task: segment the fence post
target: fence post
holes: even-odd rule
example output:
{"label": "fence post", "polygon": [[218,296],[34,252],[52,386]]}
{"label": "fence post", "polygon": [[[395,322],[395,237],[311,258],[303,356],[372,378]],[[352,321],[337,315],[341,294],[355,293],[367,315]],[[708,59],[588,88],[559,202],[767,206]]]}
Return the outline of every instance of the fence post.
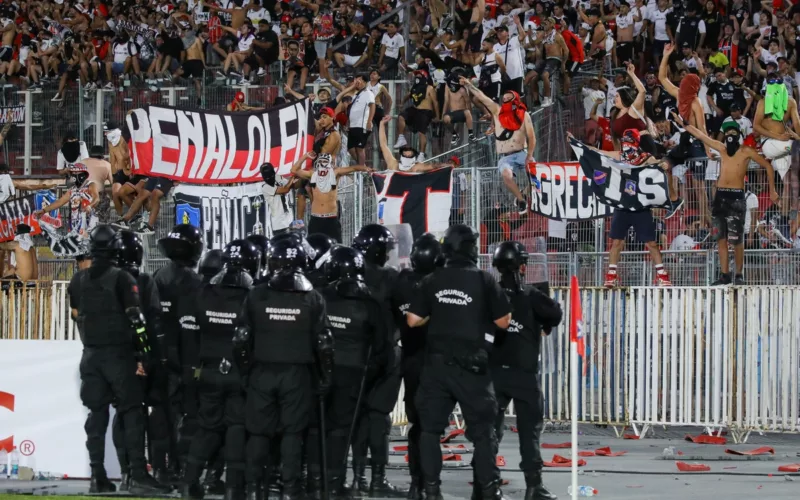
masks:
{"label": "fence post", "polygon": [[[79,141],[85,142],[85,118],[84,99],[79,97],[78,102],[78,127]],[[84,89],[82,85],[80,79],[78,79],[78,92],[79,96],[83,96]]]}
{"label": "fence post", "polygon": [[412,62],[411,53],[410,33],[411,17],[411,1],[405,3],[405,7],[403,11],[403,35],[405,43],[405,50],[404,48],[406,63]]}
{"label": "fence post", "polygon": [[359,172],[356,176],[356,184],[355,188],[356,190],[354,198],[356,208],[355,219],[355,226],[354,230],[357,232],[363,225],[363,211],[362,200],[363,196],[364,184],[363,180],[365,174]]}
{"label": "fence post", "polygon": [[24,175],[31,175],[32,167],[32,98],[30,90],[20,91],[25,97],[24,122]]}
{"label": "fence post", "polygon": [[479,222],[481,220],[480,213],[480,206],[481,208],[480,199],[481,195],[480,170],[475,165],[471,165],[471,180],[473,184],[472,209],[471,211],[472,215],[470,222],[470,226],[477,231],[480,231]]}
{"label": "fence post", "polygon": [[101,145],[103,144],[104,103],[105,93],[108,91],[97,88],[95,103],[96,108],[95,113],[96,114],[95,119],[94,144]]}

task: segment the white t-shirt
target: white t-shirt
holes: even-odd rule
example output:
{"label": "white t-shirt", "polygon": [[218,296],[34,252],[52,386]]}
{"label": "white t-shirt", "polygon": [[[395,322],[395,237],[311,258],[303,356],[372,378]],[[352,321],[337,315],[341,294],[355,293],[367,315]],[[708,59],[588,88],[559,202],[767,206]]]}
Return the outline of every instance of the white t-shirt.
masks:
{"label": "white t-shirt", "polygon": [[524,77],[524,65],[523,52],[521,49],[518,37],[509,37],[507,44],[495,43],[494,50],[504,62],[508,76],[512,80]]}
{"label": "white t-shirt", "polygon": [[373,86],[371,83],[367,83],[366,88],[368,90],[372,93],[375,99],[374,103],[375,101],[376,106],[380,106],[380,105],[377,100],[378,97],[384,87],[383,84],[379,83]]}
{"label": "white t-shirt", "polygon": [[366,129],[369,118],[369,105],[375,103],[375,95],[370,89],[364,89],[355,95],[352,101],[349,112],[349,125],[351,129],[356,128]]}
{"label": "white t-shirt", "polygon": [[697,244],[693,238],[685,234],[682,234],[675,237],[671,243],[669,250],[674,251],[686,251],[695,249]]}
{"label": "white t-shirt", "polygon": [[385,33],[381,41],[381,45],[386,47],[384,56],[390,58],[395,59],[399,58],[399,52],[400,48],[405,46],[405,42],[403,36],[397,32],[393,37],[390,37],[388,33]]}
{"label": "white t-shirt", "polygon": [[241,30],[237,34],[239,38],[238,45],[238,51],[243,52],[249,50],[250,47],[254,39],[254,35],[250,32],[245,36],[242,35]]}
{"label": "white t-shirt", "polygon": [[13,182],[9,174],[0,175],[0,203],[2,203],[9,199],[15,195],[15,188]]}
{"label": "white t-shirt", "polygon": [[294,219],[292,210],[288,200],[288,195],[277,195],[276,192],[279,187],[285,186],[288,181],[284,177],[276,176],[276,183],[273,187],[263,182],[262,191],[265,200],[269,207],[270,217],[273,231],[278,231],[284,229],[289,228]]}
{"label": "white t-shirt", "polygon": [[672,12],[671,8],[661,11],[657,8],[647,10],[648,12],[647,17],[650,22],[654,24],[654,36],[655,40],[664,41],[668,41],[669,37],[666,30],[667,16]]}
{"label": "white t-shirt", "polygon": [[80,162],[85,159],[90,157],[89,156],[88,150],[85,142],[80,141],[80,152],[79,157],[76,161],[71,163],[66,161],[61,150],[58,151],[57,158],[57,170],[61,170],[65,169],[70,168],[76,163]]}
{"label": "white t-shirt", "polygon": [[694,58],[692,57],[691,57],[681,60],[688,69],[695,69],[697,68],[697,64]]}
{"label": "white t-shirt", "polygon": [[481,43],[487,37],[489,32],[493,30],[497,25],[497,20],[493,18],[485,18],[482,22],[482,34]]}
{"label": "white t-shirt", "polygon": [[137,55],[136,46],[132,43],[118,43],[113,46],[114,57],[113,62],[120,64],[124,63],[128,57],[132,57]]}
{"label": "white t-shirt", "polygon": [[644,23],[646,16],[646,10],[635,6],[631,6],[630,14],[640,17],[640,21],[635,21],[634,26],[634,37],[638,37],[642,31]]}
{"label": "white t-shirt", "polygon": [[740,117],[740,119],[734,120],[731,116],[727,116],[723,122],[723,124],[727,122],[733,122],[735,121],[738,125],[741,133],[742,139],[748,135],[753,133],[753,127],[752,123],[750,119],[744,116]]}
{"label": "white t-shirt", "polygon": [[[595,91],[591,89],[585,88],[581,91],[584,97],[583,102],[585,114],[585,120],[591,119],[591,112],[594,107],[596,97],[597,98],[602,98],[604,101],[606,97],[603,91],[599,90]],[[602,114],[604,106],[602,102],[598,107],[598,114]]]}
{"label": "white t-shirt", "polygon": [[634,23],[634,18],[633,13],[629,11],[628,15],[625,16],[621,15],[616,15],[616,24],[618,29],[623,29],[628,27]]}
{"label": "white t-shirt", "polygon": [[758,197],[754,193],[747,191],[745,195],[746,208],[744,224],[744,234],[747,235],[750,233],[752,210],[757,210],[759,207]]}
{"label": "white t-shirt", "polygon": [[271,17],[269,11],[263,7],[258,10],[252,10],[248,11],[247,16],[253,23],[254,26],[258,25],[259,21],[264,20],[271,22]]}
{"label": "white t-shirt", "polygon": [[785,57],[785,54],[783,52],[779,51],[774,54],[770,53],[769,50],[762,48],[760,54],[760,59],[765,65],[771,62],[777,64],[777,59],[780,57]]}

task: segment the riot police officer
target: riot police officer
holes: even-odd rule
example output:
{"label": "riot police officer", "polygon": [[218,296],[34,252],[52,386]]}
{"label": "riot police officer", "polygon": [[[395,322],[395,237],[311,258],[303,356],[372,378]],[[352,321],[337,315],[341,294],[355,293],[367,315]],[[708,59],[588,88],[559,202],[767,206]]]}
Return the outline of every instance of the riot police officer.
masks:
{"label": "riot police officer", "polygon": [[478,269],[478,234],[466,225],[453,225],[446,232],[441,246],[446,264],[422,280],[419,291],[412,301],[407,312],[407,326],[416,327],[428,322],[425,362],[416,399],[416,404],[421,428],[420,454],[426,499],[442,500],[439,483],[442,464],[440,437],[448,423],[448,418],[455,403],[459,403],[474,444],[475,485],[484,500],[502,499],[496,462],[496,439],[493,427],[497,411],[497,403],[493,394],[491,377],[488,371],[488,354],[494,339],[494,327],[507,328],[511,318],[510,302],[490,273]]}
{"label": "riot police officer", "polygon": [[84,347],[80,365],[81,387],[80,395],[83,403],[90,411],[86,421],[87,445],[92,470],[90,492],[95,493],[114,492],[116,488],[108,479],[104,465],[105,438],[109,420],[109,405],[115,400],[125,429],[125,444],[131,473],[130,490],[135,495],[161,493],[166,490],[147,473],[144,449],[145,420],[142,410],[143,398],[142,384],[136,377],[144,374],[142,366],[151,360],[151,346],[139,296],[136,280],[129,274],[115,267],[113,243],[116,231],[109,225],[99,225],[90,234],[91,267],[74,274],[68,289],[72,317],[77,323]]}
{"label": "riot police officer", "polygon": [[194,271],[203,252],[204,243],[201,232],[194,226],[187,224],[180,224],[173,227],[166,237],[159,240],[158,247],[161,253],[171,261],[154,273],[162,308],[162,326],[164,330],[169,372],[168,389],[169,404],[166,420],[169,424],[171,435],[169,464],[172,470],[170,475],[156,471],[156,478],[163,477],[162,482],[168,481],[174,484],[179,484],[180,467],[184,467],[188,451],[188,446],[196,425],[196,398],[194,392],[193,371],[197,364],[197,335],[188,335],[180,328],[180,318],[177,314],[182,301],[190,300],[191,292],[201,286],[201,277]]}
{"label": "riot police officer", "polygon": [[203,284],[209,283],[213,277],[217,275],[223,268],[223,251],[218,249],[211,249],[204,253],[202,258],[199,263],[198,268],[198,272],[201,278]]}
{"label": "riot police officer", "polygon": [[325,265],[329,260],[330,256],[329,253],[336,243],[333,239],[326,235],[321,233],[316,233],[308,236],[307,240],[310,246],[314,249],[315,253],[314,257],[310,260],[309,269],[306,274],[307,277],[311,282],[315,289],[321,289],[327,285],[327,281],[325,269]]}
{"label": "riot police officer", "polygon": [[[364,258],[358,250],[338,245],[330,251],[329,261],[326,265],[326,273],[329,284],[322,292],[326,302],[328,319],[331,325],[336,349],[332,386],[325,400],[327,441],[327,461],[330,489],[336,497],[345,496],[346,464],[351,429],[354,420],[360,412],[360,405],[368,372],[378,377],[384,371],[391,357],[386,324],[380,304],[372,296],[371,292],[364,282]],[[316,429],[313,425],[308,441],[313,444]],[[369,362],[373,365],[366,371]],[[310,460],[310,469],[315,464]]]}
{"label": "riot police officer", "polygon": [[[395,330],[391,313],[391,294],[396,282],[398,272],[395,268],[385,267],[390,251],[397,245],[394,236],[388,228],[378,224],[368,224],[361,229],[354,239],[353,248],[360,250],[365,257],[365,281],[383,310],[390,342],[396,348],[392,358],[391,366],[378,378],[373,381],[368,389],[365,401],[365,413],[359,424],[353,444],[353,464],[354,480],[352,488],[361,493],[367,493],[372,497],[405,497],[407,493],[391,485],[386,478],[385,468],[388,463],[388,439],[391,428],[391,420],[390,415],[396,403],[401,382],[399,349],[396,344]],[[372,482],[367,486],[365,472],[366,453],[369,446],[372,475]]]}
{"label": "riot police officer", "polygon": [[246,240],[255,245],[260,255],[260,270],[257,276],[253,276],[253,287],[267,280],[268,272],[268,268],[267,264],[269,255],[269,239],[265,235],[257,234],[247,236]]}
{"label": "riot police officer", "polygon": [[199,353],[200,369],[197,387],[198,407],[198,427],[191,444],[186,471],[182,498],[203,499],[203,491],[198,481],[206,463],[224,443],[225,459],[227,467],[225,496],[227,500],[245,499],[245,482],[244,471],[246,436],[244,422],[245,394],[241,376],[237,367],[231,365],[232,341],[244,301],[252,285],[253,277],[259,274],[261,255],[256,246],[246,240],[234,240],[226,246],[222,256],[223,270],[195,294],[189,308],[181,314],[183,329],[200,335]]}
{"label": "riot police officer", "polygon": [[260,500],[263,496],[261,483],[269,452],[270,439],[281,431],[281,452],[283,487],[283,499],[288,500],[298,499],[301,494],[300,480],[302,465],[303,433],[307,429],[314,402],[313,368],[317,365],[320,389],[329,388],[333,359],[332,337],[328,324],[324,299],[303,275],[308,259],[304,246],[291,237],[271,241],[271,253],[268,264],[272,274],[268,282],[252,289],[246,298],[234,342],[235,358],[243,372],[248,373],[245,422],[249,437],[246,448],[246,472],[248,500]]}
{"label": "riot police officer", "polygon": [[[147,426],[147,442],[150,448],[151,466],[154,470],[166,470],[166,463],[157,461],[165,459],[169,446],[169,431],[165,421],[158,418],[166,413],[163,407],[167,402],[167,376],[165,366],[165,357],[163,332],[161,326],[161,307],[157,289],[154,280],[148,274],[140,272],[144,251],[141,239],[133,231],[122,230],[117,232],[112,243],[117,265],[122,270],[127,272],[136,279],[140,296],[140,301],[149,334],[153,361],[144,367],[145,376],[140,379],[144,390],[144,405],[143,410]],[[120,491],[129,491],[130,485],[129,459],[124,439],[125,433],[124,423],[119,412],[114,417],[112,435],[122,471]],[[159,408],[160,411],[150,412],[147,407]]]}
{"label": "riot police officer", "polygon": [[[539,442],[544,418],[543,396],[538,378],[538,361],[540,352],[542,331],[549,334],[552,328],[557,326],[562,318],[561,308],[549,296],[533,286],[523,284],[528,255],[524,245],[515,241],[508,241],[500,244],[494,251],[492,264],[500,274],[500,284],[509,296],[515,314],[507,330],[498,332],[496,345],[491,356],[491,372],[499,408],[496,429],[498,441],[502,438],[504,415],[509,403],[513,398],[517,419],[520,451],[522,459],[520,466],[524,473],[526,484],[525,500],[553,500],[558,498],[546,489],[542,482],[542,468],[543,464]],[[545,291],[549,292],[545,283]]]}
{"label": "riot police officer", "polygon": [[419,282],[443,264],[441,245],[434,235],[426,232],[414,242],[410,256],[411,269],[401,269],[392,297],[392,311],[401,334],[402,356],[402,373],[404,384],[404,397],[406,414],[411,427],[408,432],[408,460],[411,483],[408,495],[409,500],[421,500],[424,487],[419,458],[419,437],[421,432],[415,398],[419,384],[424,358],[425,341],[427,326],[412,329],[407,325],[405,313],[418,291]]}

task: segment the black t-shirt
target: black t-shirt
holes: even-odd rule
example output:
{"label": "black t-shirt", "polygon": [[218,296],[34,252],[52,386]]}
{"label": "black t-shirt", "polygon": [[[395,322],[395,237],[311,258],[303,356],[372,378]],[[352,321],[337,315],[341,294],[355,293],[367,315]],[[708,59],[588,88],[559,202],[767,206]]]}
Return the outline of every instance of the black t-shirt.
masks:
{"label": "black t-shirt", "polygon": [[368,44],[370,37],[366,34],[362,35],[354,35],[348,43],[347,48],[347,54],[354,57],[359,57],[366,52]]}
{"label": "black t-shirt", "polygon": [[258,30],[254,39],[260,42],[272,43],[271,47],[267,49],[259,47],[255,44],[253,44],[254,52],[267,64],[277,61],[279,56],[279,41],[278,36],[272,29],[268,29],[265,31]]}
{"label": "black t-shirt", "polygon": [[715,81],[708,86],[707,95],[715,97],[716,105],[728,116],[730,112],[730,107],[736,100],[736,89],[730,80],[723,84]]}
{"label": "black t-shirt", "polygon": [[699,40],[699,24],[701,20],[699,17],[695,16],[691,17],[685,16],[680,20],[679,27],[680,31],[677,35],[679,47],[684,43],[688,43],[694,49],[696,48]]}

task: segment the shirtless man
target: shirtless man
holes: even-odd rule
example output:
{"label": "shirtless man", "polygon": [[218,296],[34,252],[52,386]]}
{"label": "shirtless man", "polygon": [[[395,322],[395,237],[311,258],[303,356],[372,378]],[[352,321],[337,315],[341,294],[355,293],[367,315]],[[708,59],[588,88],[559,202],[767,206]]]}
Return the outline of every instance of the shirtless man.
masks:
{"label": "shirtless man", "polygon": [[473,119],[471,111],[471,102],[467,92],[459,82],[459,78],[464,77],[464,71],[459,68],[454,68],[448,78],[445,93],[444,105],[442,110],[443,124],[448,125],[453,124],[451,146],[457,146],[460,141],[460,136],[456,131],[455,124],[466,123],[469,140],[471,141],[475,140],[475,136],[473,132]]}
{"label": "shirtless man", "polygon": [[104,159],[104,147],[99,145],[90,147],[89,158],[82,160],[89,174],[88,182],[94,182],[102,199],[96,211],[99,219],[101,223],[109,223],[109,210],[108,196],[105,191],[106,184],[112,187],[113,183],[112,171],[110,163]]}
{"label": "shirtless man", "polygon": [[418,162],[418,152],[413,148],[407,145],[401,147],[399,159],[395,158],[389,146],[386,129],[386,124],[393,117],[387,116],[381,119],[379,127],[379,140],[382,154],[388,170],[410,172],[416,173],[425,172],[439,168],[450,166],[455,166],[455,162],[441,163],[437,164],[429,163],[422,163]]}
{"label": "shirtless man", "polygon": [[12,241],[0,243],[0,251],[7,252],[13,252],[10,256],[10,267],[3,270],[1,279],[17,280],[24,282],[38,279],[38,264],[36,250],[30,235],[31,227],[25,224],[17,224],[15,232],[15,236]]}
{"label": "shirtless man", "polygon": [[[173,79],[182,77],[193,80],[198,96],[201,95],[202,87],[202,82],[206,66],[205,57],[205,45],[208,40],[208,30],[204,27],[198,34],[194,42],[186,51],[186,58],[181,67],[178,68],[172,76]],[[196,104],[200,106],[201,102]]]}
{"label": "shirtless man", "polygon": [[111,122],[106,125],[105,135],[109,143],[109,159],[113,177],[112,190],[112,199],[115,210],[120,217],[124,214],[123,205],[129,206],[133,203],[137,192],[143,188],[147,178],[138,174],[131,177],[131,160],[127,142],[120,129],[115,123]]}
{"label": "shirtless man", "polygon": [[[753,126],[755,133],[761,136],[763,141],[762,152],[765,157],[771,160],[774,170],[778,172],[782,185],[790,169],[792,161],[791,151],[792,147],[792,140],[800,140],[800,118],[798,111],[797,103],[788,93],[786,86],[782,77],[775,72],[767,76],[767,86],[765,99],[759,100],[757,107]],[[781,190],[784,197],[790,193],[790,187],[787,182]],[[792,123],[791,128],[785,124],[789,119]],[[765,112],[769,108],[769,113]]]}
{"label": "shirtless man", "polygon": [[[342,243],[342,233],[338,215],[337,191],[336,190],[338,177],[357,171],[370,172],[369,168],[365,166],[341,167],[337,168],[337,160],[341,143],[341,137],[335,129],[335,110],[325,106],[320,112],[313,150],[303,155],[292,167],[292,174],[300,178],[309,180],[312,191],[311,215],[308,227],[308,234],[321,233],[330,237],[339,243]],[[309,158],[313,161],[313,168],[309,170],[303,170],[303,166]]]}
{"label": "shirtless man", "polygon": [[531,85],[533,97],[535,101],[539,100],[538,83],[540,76],[542,79],[544,96],[541,101],[543,108],[553,104],[551,93],[551,78],[560,70],[562,74],[566,74],[566,61],[569,56],[569,50],[563,37],[555,28],[555,19],[547,18],[542,23],[543,31],[539,32],[533,41],[533,45],[544,45],[545,59],[538,62],[535,69],[526,76],[526,85]]}
{"label": "shirtless man", "polygon": [[0,46],[0,62],[5,63],[10,63],[12,60],[14,52],[14,41],[17,32],[16,25],[13,19],[3,18],[5,19],[0,20],[0,31],[2,34],[2,46]]}
{"label": "shirtless man", "polygon": [[[691,125],[685,127],[688,132],[700,140],[707,146],[719,152],[721,159],[721,166],[712,208],[713,225],[717,238],[721,272],[721,277],[711,285],[744,285],[743,271],[744,259],[744,224],[746,215],[745,188],[744,183],[750,161],[755,161],[766,170],[771,200],[778,205],[779,196],[775,187],[774,167],[754,149],[745,145],[740,145],[741,133],[737,123],[732,121],[723,123],[724,144],[709,137],[703,130]],[[730,271],[728,245],[729,241],[734,248],[735,274],[732,281]],[[682,126],[683,122],[677,115],[675,120]],[[781,87],[785,87],[781,80]]]}
{"label": "shirtless man", "polygon": [[407,122],[411,132],[418,133],[420,153],[419,161],[424,161],[424,154],[427,144],[426,134],[431,121],[437,121],[439,116],[439,105],[435,89],[429,82],[427,72],[418,69],[414,74],[414,82],[409,93],[403,98],[403,103],[411,99],[413,105],[408,107],[400,114],[398,122],[398,137],[394,148],[400,148],[408,143],[404,135]]}
{"label": "shirtless man", "polygon": [[[616,44],[616,58],[615,67],[623,66],[623,63],[628,62],[634,63],[634,25],[642,20],[638,10],[631,12],[630,5],[626,2],[621,2],[617,15],[603,15],[602,20],[607,21],[615,20],[616,26],[616,34],[615,38]],[[599,3],[602,14],[603,12],[603,4]]]}
{"label": "shirtless man", "polygon": [[498,167],[507,190],[515,197],[517,211],[522,215],[527,214],[529,208],[528,199],[521,192],[514,179],[517,170],[527,175],[527,165],[534,161],[533,155],[536,145],[536,141],[533,124],[525,106],[516,92],[512,91],[503,92],[502,105],[497,104],[479,90],[468,80],[462,77],[459,82],[468,89],[492,115],[493,125],[493,132],[497,140],[496,145],[499,158]]}

